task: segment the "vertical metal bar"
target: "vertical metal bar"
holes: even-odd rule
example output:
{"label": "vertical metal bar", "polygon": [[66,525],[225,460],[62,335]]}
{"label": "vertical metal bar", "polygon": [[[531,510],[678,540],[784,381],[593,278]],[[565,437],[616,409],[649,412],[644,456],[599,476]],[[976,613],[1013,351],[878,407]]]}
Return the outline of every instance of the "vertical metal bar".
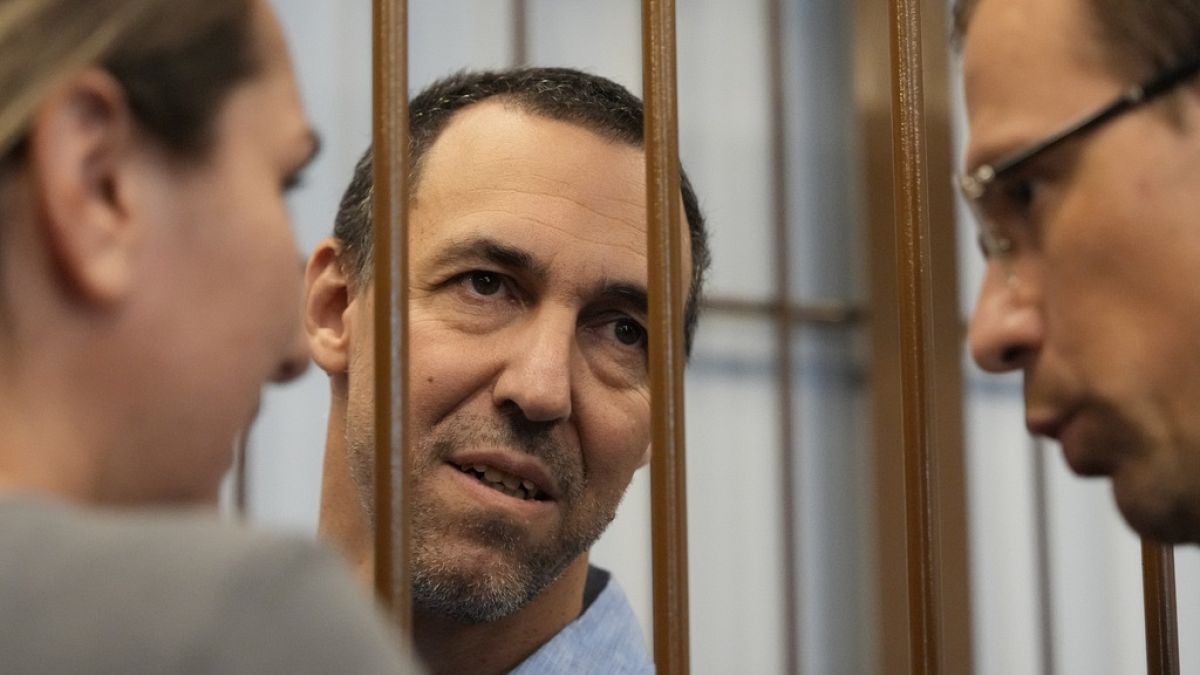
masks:
{"label": "vertical metal bar", "polygon": [[938,658],[943,668],[964,675],[973,672],[972,611],[970,576],[970,545],[967,496],[966,441],[963,424],[964,405],[961,347],[966,339],[962,329],[958,275],[955,194],[950,180],[955,164],[952,137],[950,50],[946,38],[949,28],[950,5],[944,0],[921,0],[922,58],[925,163],[928,210],[928,242],[930,290],[929,324],[932,329],[929,353],[930,407],[938,413],[928,420],[931,430],[936,486],[933,497],[937,516],[933,522],[937,534]]}
{"label": "vertical metal bar", "polygon": [[[863,147],[863,204],[867,227],[869,295],[870,379],[875,497],[879,662],[882,672],[904,672],[910,664],[908,571],[906,531],[904,455],[896,450],[902,430],[901,345],[898,302],[897,243],[895,228],[894,104],[892,94],[891,3],[874,0],[855,1],[854,93]],[[934,406],[938,412],[931,431],[937,450],[939,661],[957,673],[969,673],[973,664],[964,449],[961,360],[953,200],[949,182],[937,178],[951,174],[948,55],[944,39],[947,4],[942,0],[923,0],[922,31],[925,42],[924,83],[929,96],[924,102],[925,171],[934,178],[928,184],[930,274],[937,280],[932,289],[930,315],[934,330],[930,364]]]}
{"label": "vertical metal bar", "polygon": [[781,516],[784,575],[785,658],[786,672],[797,675],[801,672],[800,657],[802,651],[800,626],[795,489],[795,446],[792,343],[790,254],[791,250],[789,231],[787,139],[784,15],[783,0],[769,0],[767,4],[768,57],[770,85],[770,122],[772,138],[772,197],[774,218],[775,276],[776,307],[773,312],[776,330],[778,375],[777,386],[779,425]]}
{"label": "vertical metal bar", "polygon": [[933,450],[932,445],[932,388],[928,377],[929,325],[930,272],[924,250],[927,246],[927,200],[925,180],[924,113],[920,0],[890,0],[890,44],[892,53],[893,145],[895,172],[894,200],[896,209],[898,282],[899,289],[902,438],[905,465],[906,521],[908,571],[910,668],[911,673],[936,673],[940,670]]}
{"label": "vertical metal bar", "polygon": [[891,196],[894,189],[892,144],[888,5],[877,0],[857,0],[855,10],[855,98],[863,149],[863,198],[866,223],[870,304],[867,312],[871,354],[870,370],[875,508],[875,549],[877,589],[879,673],[903,673],[909,664],[906,576],[903,459],[896,442],[901,433],[899,343],[894,205]]}
{"label": "vertical metal bar", "polygon": [[1034,499],[1037,590],[1039,595],[1038,607],[1040,630],[1042,675],[1054,675],[1056,668],[1053,613],[1053,601],[1051,588],[1049,518],[1046,473],[1046,461],[1047,453],[1043,442],[1035,437],[1030,437],[1030,446],[1032,457]]}
{"label": "vertical metal bar", "polygon": [[[407,253],[407,226],[408,111],[407,100],[407,2],[403,0],[374,0],[373,83],[374,133],[374,324],[376,461],[375,466],[375,585],[380,600],[406,632],[411,628],[411,603],[408,580],[409,541],[406,503],[409,454],[405,430],[408,410]],[[395,470],[399,469],[400,482],[394,485]]]}
{"label": "vertical metal bar", "polygon": [[650,350],[652,413],[652,456],[651,461],[654,642],[657,671],[660,675],[675,675],[689,672],[686,470],[684,436],[683,369],[684,364],[683,311],[690,274],[683,269],[677,113],[674,0],[643,0],[642,8],[648,227],[648,253],[651,339]]}
{"label": "vertical metal bar", "polygon": [[512,44],[512,66],[521,67],[529,64],[529,42],[528,25],[529,13],[527,0],[511,0],[512,28],[511,40]]}
{"label": "vertical metal bar", "polygon": [[1174,564],[1174,552],[1171,546],[1143,540],[1142,545],[1144,602],[1145,606],[1146,648],[1149,675],[1179,675],[1179,662]]}

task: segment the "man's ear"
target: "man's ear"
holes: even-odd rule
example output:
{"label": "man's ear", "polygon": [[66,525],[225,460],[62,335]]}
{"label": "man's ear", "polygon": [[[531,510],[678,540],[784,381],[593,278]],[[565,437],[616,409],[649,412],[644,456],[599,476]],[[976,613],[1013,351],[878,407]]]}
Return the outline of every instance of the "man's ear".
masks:
{"label": "man's ear", "polygon": [[133,287],[135,246],[140,233],[126,198],[127,188],[123,183],[125,162],[130,160],[135,124],[121,85],[107,72],[94,68],[80,72],[59,85],[32,117],[29,138],[29,166],[36,197],[36,216],[44,229],[51,254],[69,291],[86,301],[108,304],[120,301]]}
{"label": "man's ear", "polygon": [[336,238],[327,238],[320,243],[308,262],[305,274],[306,294],[304,312],[304,323],[313,360],[330,375],[344,374],[348,371],[351,340],[353,293],[341,261],[342,245]]}

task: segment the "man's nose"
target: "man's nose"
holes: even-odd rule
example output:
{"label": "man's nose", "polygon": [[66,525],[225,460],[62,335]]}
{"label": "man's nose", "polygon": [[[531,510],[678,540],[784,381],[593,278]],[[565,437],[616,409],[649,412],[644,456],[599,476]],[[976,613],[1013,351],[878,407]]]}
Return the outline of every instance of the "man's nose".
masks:
{"label": "man's nose", "polygon": [[572,411],[572,363],[575,346],[574,319],[546,317],[536,318],[512,337],[504,347],[509,352],[504,367],[493,389],[493,399],[496,406],[503,407],[515,404],[529,421],[548,422],[569,418]]}
{"label": "man's nose", "polygon": [[997,373],[1023,368],[1031,363],[1043,346],[1045,329],[1041,303],[1040,280],[1028,270],[1018,277],[1004,262],[993,261],[989,263],[969,327],[968,341],[974,360],[984,370]]}

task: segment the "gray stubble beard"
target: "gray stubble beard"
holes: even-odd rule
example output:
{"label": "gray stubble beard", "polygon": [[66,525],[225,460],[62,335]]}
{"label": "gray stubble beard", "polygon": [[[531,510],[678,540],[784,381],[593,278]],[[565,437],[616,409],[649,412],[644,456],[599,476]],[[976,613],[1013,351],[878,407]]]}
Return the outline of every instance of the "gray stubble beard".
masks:
{"label": "gray stubble beard", "polygon": [[[413,465],[413,490],[411,583],[413,605],[418,613],[426,613],[468,625],[491,623],[515,614],[556,581],[579,556],[586,552],[612,521],[622,495],[616,495],[607,503],[583,497],[584,471],[580,462],[549,437],[531,437],[512,429],[499,428],[488,420],[473,419],[459,422],[444,420],[418,445]],[[564,490],[559,503],[563,516],[563,529],[545,545],[535,547],[526,543],[524,530],[507,519],[489,514],[465,523],[445,523],[443,515],[425,499],[421,499],[420,479],[438,468],[454,450],[484,442],[499,443],[542,459]],[[450,535],[470,538],[500,553],[503,563],[487,565],[485,569],[471,569],[456,558],[444,555],[438,540]],[[365,511],[374,527],[373,446],[354,447],[349,441],[351,470]]]}

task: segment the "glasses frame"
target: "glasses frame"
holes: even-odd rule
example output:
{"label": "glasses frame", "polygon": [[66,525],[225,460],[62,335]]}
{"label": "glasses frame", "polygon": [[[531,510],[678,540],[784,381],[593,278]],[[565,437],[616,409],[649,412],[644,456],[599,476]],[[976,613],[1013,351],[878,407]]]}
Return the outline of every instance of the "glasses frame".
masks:
{"label": "glasses frame", "polygon": [[1137,109],[1168,93],[1200,73],[1200,56],[1160,72],[1144,82],[1129,88],[1109,104],[1035,143],[992,162],[983,164],[967,174],[961,174],[955,179],[959,190],[972,209],[980,228],[979,238],[985,257],[990,258],[1011,253],[1014,247],[1012,238],[999,233],[983,212],[982,205],[988,193],[1000,178],[1012,174],[1038,157],[1071,140],[1080,137],[1129,112]]}

